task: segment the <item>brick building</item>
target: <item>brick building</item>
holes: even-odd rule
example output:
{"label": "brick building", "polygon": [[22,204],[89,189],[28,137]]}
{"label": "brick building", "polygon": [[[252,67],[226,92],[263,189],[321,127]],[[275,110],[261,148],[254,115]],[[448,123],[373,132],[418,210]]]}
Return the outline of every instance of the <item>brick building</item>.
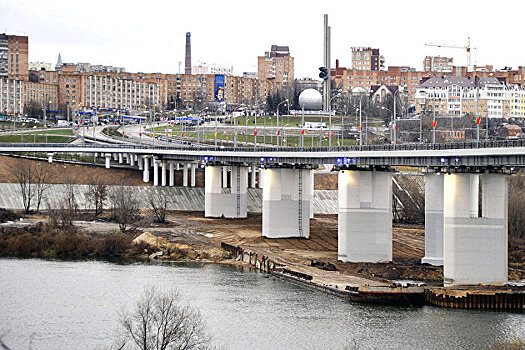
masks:
{"label": "brick building", "polygon": [[452,71],[453,63],[453,58],[444,57],[438,56],[426,56],[423,62],[424,70],[426,72],[446,72],[450,73]]}
{"label": "brick building", "polygon": [[28,37],[24,36],[8,35],[4,33],[0,35],[0,77],[5,77],[12,79],[28,80]]}
{"label": "brick building", "polygon": [[384,57],[379,54],[379,49],[375,49],[368,47],[352,47],[352,58],[351,56],[352,63],[352,67],[354,70],[367,71],[378,71],[384,67]]}
{"label": "brick building", "polygon": [[270,52],[265,52],[265,56],[258,56],[258,79],[263,80],[272,80],[280,84],[285,84],[294,80],[294,58],[290,56],[289,46],[284,46],[272,45]]}

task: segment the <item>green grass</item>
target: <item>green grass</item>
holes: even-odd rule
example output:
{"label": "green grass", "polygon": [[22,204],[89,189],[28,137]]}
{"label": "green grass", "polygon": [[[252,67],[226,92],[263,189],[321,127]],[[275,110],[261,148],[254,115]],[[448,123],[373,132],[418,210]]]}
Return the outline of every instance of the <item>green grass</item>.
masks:
{"label": "green grass", "polygon": [[23,133],[25,134],[0,135],[0,142],[3,143],[62,143],[66,143],[71,141],[75,138],[72,137],[59,135],[51,135],[47,136],[40,134],[35,134]]}
{"label": "green grass", "polygon": [[71,129],[49,129],[47,130],[40,130],[33,132],[36,134],[47,134],[62,135],[66,135],[73,136],[74,134],[73,130]]}
{"label": "green grass", "polygon": [[[256,138],[254,136],[252,131],[247,134],[238,134],[237,139],[238,143],[246,143],[254,144],[256,140],[258,145],[263,145],[263,141],[269,145],[277,145],[277,138],[275,134],[263,136],[260,129]],[[282,137],[282,146],[297,147],[300,143],[300,137],[296,135]],[[304,147],[312,147],[312,138],[313,140],[313,147],[319,147],[319,133],[315,134],[311,134],[304,137]],[[231,145],[233,145],[235,138],[232,131],[227,134],[219,132],[217,137],[218,141],[226,141]],[[199,139],[200,142],[213,143],[215,139],[214,132],[201,132]],[[193,131],[186,131],[182,140],[197,142],[197,132]],[[180,130],[176,130],[173,135],[169,132],[168,134],[172,139],[181,140]],[[344,139],[344,145],[347,146],[355,145],[356,141],[352,139]],[[332,139],[332,146],[338,146],[340,143],[340,138],[334,136]],[[327,136],[323,136],[321,145],[324,147],[329,145],[329,141]],[[163,130],[157,130],[159,136],[167,137]],[[325,129],[324,134],[326,135],[327,131]],[[152,136],[151,131],[148,136]]]}

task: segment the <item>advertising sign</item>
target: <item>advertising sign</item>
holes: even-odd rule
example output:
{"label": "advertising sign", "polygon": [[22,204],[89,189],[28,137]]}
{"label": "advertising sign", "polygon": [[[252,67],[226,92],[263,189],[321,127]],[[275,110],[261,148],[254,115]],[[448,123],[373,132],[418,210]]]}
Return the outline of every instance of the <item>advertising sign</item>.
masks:
{"label": "advertising sign", "polygon": [[225,76],[223,75],[215,75],[214,88],[214,98],[216,102],[223,102],[225,97]]}

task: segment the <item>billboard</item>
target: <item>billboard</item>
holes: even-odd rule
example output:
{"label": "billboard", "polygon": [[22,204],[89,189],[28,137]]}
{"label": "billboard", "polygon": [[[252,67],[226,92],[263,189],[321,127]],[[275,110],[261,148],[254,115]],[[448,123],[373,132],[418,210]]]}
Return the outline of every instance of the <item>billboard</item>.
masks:
{"label": "billboard", "polygon": [[225,98],[225,76],[223,75],[215,75],[214,88],[214,100],[217,102],[223,102]]}

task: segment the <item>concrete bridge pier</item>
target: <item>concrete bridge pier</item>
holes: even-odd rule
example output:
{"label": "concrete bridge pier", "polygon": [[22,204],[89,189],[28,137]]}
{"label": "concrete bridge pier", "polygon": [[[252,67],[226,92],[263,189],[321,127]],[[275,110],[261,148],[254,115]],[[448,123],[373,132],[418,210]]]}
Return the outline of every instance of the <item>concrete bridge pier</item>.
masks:
{"label": "concrete bridge pier", "polygon": [[189,163],[184,163],[183,166],[183,185],[184,187],[188,187],[188,173],[190,165]]}
{"label": "concrete bridge pier", "polygon": [[174,186],[175,184],[175,178],[174,163],[172,162],[168,162],[169,180],[169,186]]}
{"label": "concrete bridge pier", "polygon": [[48,159],[48,163],[52,163],[53,161],[53,153],[47,153]]}
{"label": "concrete bridge pier", "polygon": [[138,161],[138,166],[139,170],[144,170],[144,156],[139,156]]}
{"label": "concrete bridge pier", "polygon": [[309,238],[309,229],[311,190],[311,182],[310,169],[278,168],[269,168],[262,171],[264,178],[262,213],[262,236],[270,238],[276,238],[299,237]]}
{"label": "concrete bridge pier", "polygon": [[263,188],[264,180],[264,173],[261,168],[259,168],[259,172],[258,173],[259,177],[258,186],[259,188]]}
{"label": "concrete bridge pier", "polygon": [[223,166],[222,169],[222,188],[227,188],[228,186],[228,166]]}
{"label": "concrete bridge pier", "polygon": [[315,196],[314,182],[315,174],[314,176],[315,171],[313,170],[314,169],[310,170],[310,178],[311,176],[310,183],[310,219],[313,219],[314,217],[314,194]]}
{"label": "concrete bridge pier", "polygon": [[149,158],[146,156],[144,156],[143,159],[143,182],[148,183],[150,180],[149,161]]}
{"label": "concrete bridge pier", "polygon": [[118,154],[117,153],[113,153],[113,159],[114,161],[118,161]]}
{"label": "concrete bridge pier", "polygon": [[128,157],[130,166],[134,167],[135,165],[135,155],[133,154],[128,154]]}
{"label": "concrete bridge pier", "polygon": [[392,174],[387,171],[366,170],[340,170],[338,177],[339,204],[338,219],[338,259],[342,261],[359,262],[387,262],[392,261]]}
{"label": "concrete bridge pier", "polygon": [[191,187],[195,187],[196,183],[196,170],[197,164],[195,163],[191,163],[191,170],[190,185]]}
{"label": "concrete bridge pier", "polygon": [[122,164],[123,162],[123,155],[122,153],[118,153],[118,160],[119,164]]}
{"label": "concrete bridge pier", "polygon": [[231,191],[224,190],[222,187],[222,178],[221,174],[224,167],[218,166],[207,166],[205,169],[205,217],[247,218],[247,198],[248,176],[248,168],[243,166],[232,166],[232,172]]}
{"label": "concrete bridge pier", "polygon": [[110,168],[111,158],[112,155],[110,154],[106,154],[105,157],[105,168],[108,169]]}
{"label": "concrete bridge pier", "polygon": [[424,174],[425,188],[425,255],[421,262],[422,263],[427,263],[436,266],[443,266],[443,222],[444,186],[444,175],[431,171],[430,171]]}
{"label": "concrete bridge pier", "polygon": [[250,187],[252,188],[256,188],[256,182],[257,166],[253,165],[252,165],[250,169],[251,169],[250,178]]}
{"label": "concrete bridge pier", "polygon": [[482,177],[482,216],[478,218],[477,211],[473,212],[474,204],[478,205],[476,184],[479,180],[477,175],[462,173],[454,173],[444,176],[444,286],[467,284],[504,284],[508,282],[508,225],[508,175],[485,172]]}
{"label": "concrete bridge pier", "polygon": [[152,161],[153,163],[153,186],[158,186],[159,184],[158,180],[159,170],[159,166],[160,160],[154,157],[153,157]]}
{"label": "concrete bridge pier", "polygon": [[161,163],[161,184],[162,186],[166,186],[166,174],[167,162],[166,160],[162,160]]}

